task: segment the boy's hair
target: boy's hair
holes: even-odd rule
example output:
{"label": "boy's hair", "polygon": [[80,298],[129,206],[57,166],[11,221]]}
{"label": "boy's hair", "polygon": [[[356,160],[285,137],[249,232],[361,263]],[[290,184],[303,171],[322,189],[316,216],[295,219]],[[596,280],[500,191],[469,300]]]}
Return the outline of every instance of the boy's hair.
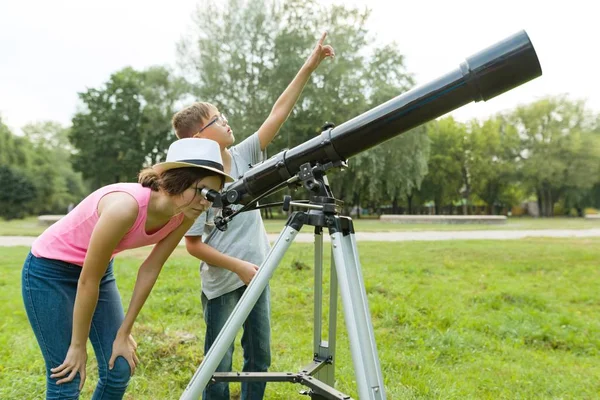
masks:
{"label": "boy's hair", "polygon": [[197,102],[181,110],[174,115],[172,119],[172,125],[178,138],[189,138],[194,136],[201,127],[200,125],[203,120],[207,120],[210,116],[211,108],[215,108],[210,103],[202,102]]}
{"label": "boy's hair", "polygon": [[206,169],[194,167],[183,167],[181,168],[175,168],[165,171],[160,174],[151,168],[146,168],[141,171],[138,176],[138,181],[142,186],[147,187],[154,191],[158,191],[162,189],[170,195],[178,195],[182,193],[197,181],[206,177],[215,175],[223,178],[221,184],[222,186],[225,178],[221,175]]}

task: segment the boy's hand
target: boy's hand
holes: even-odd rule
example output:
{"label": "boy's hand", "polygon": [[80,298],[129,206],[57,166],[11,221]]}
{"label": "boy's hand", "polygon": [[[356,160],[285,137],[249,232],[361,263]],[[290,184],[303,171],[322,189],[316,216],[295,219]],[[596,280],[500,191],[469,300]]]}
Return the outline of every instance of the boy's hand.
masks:
{"label": "boy's hand", "polygon": [[310,68],[311,72],[317,69],[317,68],[324,59],[328,57],[335,58],[335,53],[333,47],[329,45],[323,45],[325,39],[328,33],[325,31],[320,39],[317,43],[313,51],[305,63],[305,67]]}
{"label": "boy's hand", "polygon": [[239,263],[236,269],[236,272],[245,285],[249,285],[251,281],[256,274],[258,270],[258,266],[254,264],[241,260],[239,260]]}

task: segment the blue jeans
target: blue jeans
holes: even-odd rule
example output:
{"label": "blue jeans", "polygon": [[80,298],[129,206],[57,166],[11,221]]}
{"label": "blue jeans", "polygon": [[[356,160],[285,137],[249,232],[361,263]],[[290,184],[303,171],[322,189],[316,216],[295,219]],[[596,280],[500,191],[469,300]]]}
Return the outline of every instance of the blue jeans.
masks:
{"label": "blue jeans", "polygon": [[[46,399],[78,399],[80,379],[79,373],[71,382],[56,385],[58,379],[50,377],[50,369],[61,365],[65,358],[71,342],[73,311],[78,281],[82,268],[66,262],[36,257],[30,253],[25,260],[22,272],[22,293],[27,315],[45,360],[47,388]],[[115,281],[111,260],[99,286],[99,299],[91,322],[90,337],[98,363],[99,380],[92,399],[97,400],[122,399],[130,378],[130,368],[124,357],[118,357],[112,370],[107,369],[111,355],[113,342],[124,318],[124,314],[120,296]]]}
{"label": "blue jeans", "polygon": [[[259,298],[243,325],[243,334],[241,340],[244,355],[243,372],[266,372],[271,364],[270,341],[270,296],[268,285]],[[238,289],[211,300],[202,293],[202,301],[204,312],[204,318],[207,325],[204,350],[206,354],[213,343],[247,287],[243,286]],[[207,385],[203,393],[203,400],[229,400],[229,384],[224,382]],[[259,400],[263,398],[266,386],[266,382],[255,382],[249,383],[243,382],[242,387],[241,400]],[[234,348],[234,344],[232,344],[217,368],[216,372],[230,372],[232,368],[232,360]]]}

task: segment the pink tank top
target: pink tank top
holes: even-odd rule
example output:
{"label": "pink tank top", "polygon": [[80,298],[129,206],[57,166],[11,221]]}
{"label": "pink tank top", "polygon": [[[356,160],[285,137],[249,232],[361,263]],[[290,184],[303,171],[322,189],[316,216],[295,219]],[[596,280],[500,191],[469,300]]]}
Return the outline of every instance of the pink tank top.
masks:
{"label": "pink tank top", "polygon": [[162,227],[158,230],[149,234],[145,230],[145,224],[147,217],[147,211],[151,190],[137,183],[119,183],[103,187],[92,193],[87,197],[70,212],[43,232],[33,243],[31,251],[36,257],[40,257],[59,260],[82,266],[87,252],[92,232],[99,218],[97,207],[100,199],[108,193],[117,192],[126,192],[135,198],[139,206],[138,216],[133,226],[117,245],[111,257],[124,250],[155,244],[164,238],[181,224],[184,218],[184,214],[179,214],[173,217]]}

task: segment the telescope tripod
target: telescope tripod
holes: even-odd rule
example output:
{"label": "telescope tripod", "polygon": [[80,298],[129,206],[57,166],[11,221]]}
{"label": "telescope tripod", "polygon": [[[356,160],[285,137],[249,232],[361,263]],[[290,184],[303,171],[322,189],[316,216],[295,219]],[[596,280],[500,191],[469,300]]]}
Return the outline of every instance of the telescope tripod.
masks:
{"label": "telescope tripod", "polygon": [[[264,262],[260,267],[182,395],[179,400],[197,400],[208,384],[219,382],[242,382],[256,381],[300,383],[309,389],[300,392],[314,399],[351,399],[351,397],[334,389],[335,348],[337,304],[337,292],[340,291],[354,369],[359,399],[385,400],[385,393],[370,314],[357,249],[352,219],[338,214],[339,203],[331,194],[324,175],[314,178],[308,168],[309,177],[301,178],[308,188],[325,196],[311,196],[309,204],[288,202],[289,206],[309,208],[309,211],[295,211],[290,217]],[[299,372],[215,373],[218,365],[254,306],[286,252],[303,225],[314,226],[315,275],[314,318],[314,360]],[[329,320],[327,341],[322,339],[323,253],[323,227],[329,230],[332,258],[329,299]]]}

